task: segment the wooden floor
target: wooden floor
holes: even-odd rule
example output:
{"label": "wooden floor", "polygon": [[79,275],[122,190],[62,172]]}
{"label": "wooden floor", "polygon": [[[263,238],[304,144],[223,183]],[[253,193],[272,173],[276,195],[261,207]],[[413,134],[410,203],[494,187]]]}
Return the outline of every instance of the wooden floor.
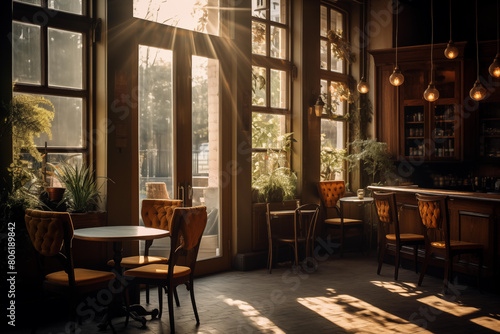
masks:
{"label": "wooden floor", "polygon": [[[490,292],[480,293],[475,286],[467,286],[458,281],[452,287],[448,296],[441,293],[442,279],[426,275],[422,287],[417,287],[418,275],[413,271],[401,268],[398,282],[393,281],[394,267],[388,264],[384,265],[380,276],[376,275],[376,257],[350,253],[341,258],[337,255],[319,260],[317,271],[308,273],[303,270],[299,273],[292,271],[289,264],[277,266],[270,275],[265,269],[245,272],[232,271],[195,279],[195,292],[201,324],[196,327],[188,292],[182,287],[178,287],[181,307],[175,307],[176,333],[402,333],[491,333],[500,332],[500,296]],[[124,327],[124,317],[112,320],[117,333],[170,333],[166,300],[163,319],[148,320],[146,329],[137,322],[130,322],[128,327]],[[40,329],[37,333],[65,333],[65,315],[61,314]],[[83,325],[81,333],[97,333],[95,322]],[[152,300],[148,308],[157,307],[157,299],[154,292]],[[103,333],[112,333],[110,328]]]}

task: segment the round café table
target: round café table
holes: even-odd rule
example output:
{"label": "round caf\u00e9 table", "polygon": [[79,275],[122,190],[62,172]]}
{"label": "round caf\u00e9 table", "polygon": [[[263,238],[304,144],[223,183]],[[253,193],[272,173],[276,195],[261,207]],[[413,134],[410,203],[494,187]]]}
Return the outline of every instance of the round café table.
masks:
{"label": "round caf\u00e9 table", "polygon": [[[82,240],[104,242],[113,242],[113,258],[115,265],[114,269],[117,276],[122,274],[121,259],[122,261],[122,242],[125,241],[150,240],[162,238],[170,236],[170,232],[166,230],[140,226],[101,226],[99,227],[94,227],[78,229],[74,230],[74,238]],[[128,313],[125,307],[124,309],[133,319],[141,322],[144,328],[147,320],[141,315],[151,314],[154,319],[158,313],[156,309],[151,312],[146,311],[141,305],[131,305]],[[108,322],[102,322],[100,326],[99,326],[102,330],[106,328]]]}
{"label": "round caf\u00e9 table", "polygon": [[[348,203],[354,203],[360,205],[364,208],[366,204],[373,204],[374,202],[374,198],[365,196],[361,199],[356,196],[351,196],[353,197],[343,197],[339,199],[340,207],[341,219],[343,219],[344,218],[343,213],[344,212],[343,208],[343,204]],[[372,245],[373,221],[372,216],[372,211],[370,207],[370,221],[369,226],[370,230],[369,231],[369,243],[368,254],[371,249]]]}

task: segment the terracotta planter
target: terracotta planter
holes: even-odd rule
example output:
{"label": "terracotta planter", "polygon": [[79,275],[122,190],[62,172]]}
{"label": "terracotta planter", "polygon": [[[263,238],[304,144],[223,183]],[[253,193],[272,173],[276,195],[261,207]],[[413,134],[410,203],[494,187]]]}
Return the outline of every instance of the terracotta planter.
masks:
{"label": "terracotta planter", "polygon": [[59,187],[47,187],[46,190],[51,201],[56,201],[58,202],[62,200],[64,192],[65,192],[65,188]]}

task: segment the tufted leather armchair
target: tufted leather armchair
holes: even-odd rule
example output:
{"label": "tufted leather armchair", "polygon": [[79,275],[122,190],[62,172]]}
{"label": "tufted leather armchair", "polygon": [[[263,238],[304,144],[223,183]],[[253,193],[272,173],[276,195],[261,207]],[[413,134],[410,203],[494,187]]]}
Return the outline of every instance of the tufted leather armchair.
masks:
{"label": "tufted leather armchair", "polygon": [[400,233],[399,218],[396,201],[396,194],[393,192],[384,193],[380,192],[374,192],[373,195],[375,203],[377,215],[379,223],[378,225],[380,230],[379,251],[379,256],[377,273],[379,276],[386,251],[390,247],[395,247],[395,266],[394,279],[398,280],[398,272],[400,261],[400,254],[402,246],[413,246],[414,252],[414,258],[415,270],[417,273],[418,265],[417,261],[418,253],[418,245],[424,245],[424,235],[409,233]]}
{"label": "tufted leather armchair", "polygon": [[[30,239],[36,252],[42,257],[49,257],[58,258],[64,270],[47,273],[43,278],[43,288],[69,298],[70,302],[69,308],[71,321],[75,321],[76,315],[75,310],[78,297],[88,292],[98,290],[107,287],[110,280],[115,279],[115,274],[108,272],[73,267],[72,252],[71,246],[74,232],[71,217],[68,212],[59,212],[43,211],[27,209],[25,212],[25,222]],[[44,261],[40,261],[42,273],[49,269],[43,267]],[[36,328],[36,321],[32,324]]]}
{"label": "tufted leather armchair", "polygon": [[338,231],[338,236],[337,238],[340,242],[340,255],[343,256],[345,233],[347,229],[357,229],[361,239],[360,247],[363,247],[363,231],[364,225],[362,220],[349,218],[344,217],[337,204],[340,198],[344,197],[345,193],[345,185],[344,181],[320,181],[317,185],[319,195],[324,208],[325,215],[324,216],[323,222],[326,229],[333,229]]}
{"label": "tufted leather armchair", "polygon": [[[170,233],[171,245],[169,260],[168,264],[150,264],[124,271],[124,276],[133,278],[134,283],[154,284],[159,286],[159,291],[163,285],[167,293],[169,313],[170,327],[171,333],[175,333],[174,318],[173,297],[175,297],[176,286],[184,283],[189,291],[197,325],[200,323],[195,301],[193,285],[194,271],[200,243],[205,228],[207,223],[207,213],[205,205],[195,207],[176,207],[173,211]],[[159,317],[161,318],[163,306],[162,298],[162,294],[159,293]],[[182,266],[177,262],[182,258]]]}
{"label": "tufted leather armchair", "polygon": [[477,272],[477,283],[479,287],[483,260],[483,245],[478,243],[470,242],[459,240],[451,240],[450,233],[448,210],[448,200],[447,196],[443,196],[416,194],[420,219],[425,230],[424,234],[426,250],[424,262],[418,283],[419,287],[421,285],[431,257],[438,254],[440,258],[444,258],[445,271],[444,278],[444,291],[447,292],[448,287],[453,271],[453,260],[456,255],[464,254],[468,253],[476,255],[479,260]]}
{"label": "tufted leather armchair", "polygon": [[[170,230],[174,208],[182,206],[183,202],[182,200],[165,199],[145,199],[142,201],[141,216],[145,226],[159,229]],[[149,250],[154,240],[145,240],[145,247],[143,255],[140,255],[124,257],[121,262],[121,267],[128,269],[129,268],[135,268],[143,265],[155,263],[168,263],[168,258],[159,256],[149,256]],[[149,303],[149,286],[146,286],[146,302]],[[115,266],[114,260],[108,260],[108,266]],[[175,301],[178,301],[177,296]]]}

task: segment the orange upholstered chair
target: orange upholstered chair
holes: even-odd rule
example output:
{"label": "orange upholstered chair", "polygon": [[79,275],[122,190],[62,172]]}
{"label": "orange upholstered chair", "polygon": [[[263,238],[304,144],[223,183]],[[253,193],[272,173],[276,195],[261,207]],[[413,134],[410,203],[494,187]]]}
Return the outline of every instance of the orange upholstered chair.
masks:
{"label": "orange upholstered chair", "polygon": [[[27,209],[25,213],[25,221],[28,233],[34,248],[40,257],[51,257],[58,258],[62,266],[63,270],[46,273],[46,268],[43,267],[46,261],[40,261],[44,278],[42,284],[42,289],[68,297],[70,302],[69,309],[70,320],[74,321],[76,317],[76,304],[79,297],[87,293],[108,287],[112,279],[116,278],[114,274],[110,272],[93,270],[81,268],[74,268],[73,263],[71,246],[74,232],[71,216],[66,212],[52,212]],[[34,322],[33,326],[37,326]]]}
{"label": "orange upholstered chair", "polygon": [[[142,201],[141,214],[144,226],[149,227],[167,230],[170,230],[173,213],[174,208],[182,206],[183,200],[161,199],[145,199]],[[168,263],[168,258],[159,256],[149,256],[149,250],[154,240],[145,240],[145,247],[143,255],[140,255],[125,257],[121,260],[121,267],[126,269],[133,268],[149,264],[160,263]],[[146,302],[149,303],[149,285],[146,285]],[[115,263],[114,260],[109,260],[107,265],[114,267]]]}
{"label": "orange upholstered chair", "polygon": [[379,255],[379,263],[377,273],[379,276],[387,247],[395,247],[395,266],[394,279],[398,280],[398,272],[400,261],[400,253],[402,246],[414,246],[414,257],[415,269],[417,272],[417,268],[418,245],[424,245],[424,235],[409,233],[400,233],[399,219],[397,209],[395,193],[393,192],[386,193],[374,192],[373,195],[380,228]]}
{"label": "orange upholstered chair", "polygon": [[420,287],[432,255],[438,255],[445,259],[444,290],[447,292],[448,285],[451,280],[453,269],[453,262],[454,256],[467,253],[475,254],[479,260],[477,271],[477,279],[479,287],[483,258],[483,245],[478,243],[469,242],[458,240],[452,240],[450,237],[450,229],[447,202],[447,196],[441,196],[416,194],[420,218],[425,230],[424,236],[426,249],[425,258],[418,284]]}
{"label": "orange upholstered chair", "polygon": [[[342,213],[337,204],[340,198],[344,197],[345,193],[345,186],[344,181],[320,181],[317,185],[320,198],[325,210],[325,217],[324,221],[325,227],[339,230],[340,252],[341,257],[343,253],[345,235],[347,229],[358,229],[362,241],[363,237],[363,231],[364,225],[362,220],[343,217]],[[363,242],[361,242],[361,247],[363,247]]]}
{"label": "orange upholstered chair", "polygon": [[[125,271],[123,275],[134,278],[133,283],[141,283],[152,284],[165,287],[167,292],[170,325],[171,333],[175,332],[174,320],[173,297],[173,293],[177,285],[184,284],[190,292],[191,300],[197,324],[199,324],[199,318],[195,302],[193,281],[195,266],[201,239],[207,222],[207,212],[205,206],[187,208],[176,207],[173,212],[173,216],[170,231],[171,246],[168,264],[151,264],[131,269]],[[163,306],[162,294],[159,292],[159,317],[161,318]],[[183,265],[178,264],[179,259]]]}

